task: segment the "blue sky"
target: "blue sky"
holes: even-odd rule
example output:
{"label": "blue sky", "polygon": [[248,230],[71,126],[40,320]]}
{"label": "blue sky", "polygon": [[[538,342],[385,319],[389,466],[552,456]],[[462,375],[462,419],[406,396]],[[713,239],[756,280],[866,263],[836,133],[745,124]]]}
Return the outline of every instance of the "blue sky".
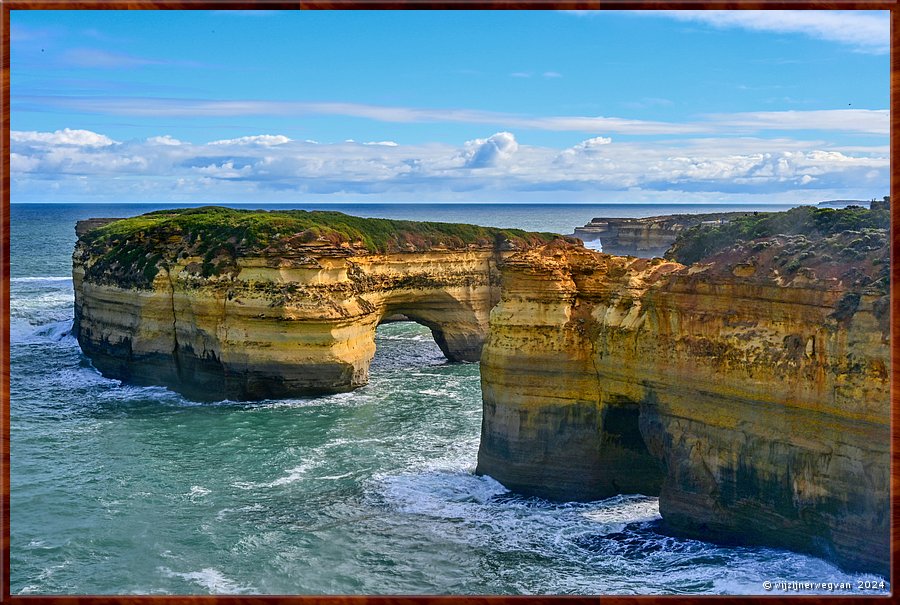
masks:
{"label": "blue sky", "polygon": [[545,12],[541,11],[372,11],[12,11],[11,22],[11,156],[13,201],[109,201],[634,202],[788,202],[879,197],[888,193],[888,12],[820,11]]}

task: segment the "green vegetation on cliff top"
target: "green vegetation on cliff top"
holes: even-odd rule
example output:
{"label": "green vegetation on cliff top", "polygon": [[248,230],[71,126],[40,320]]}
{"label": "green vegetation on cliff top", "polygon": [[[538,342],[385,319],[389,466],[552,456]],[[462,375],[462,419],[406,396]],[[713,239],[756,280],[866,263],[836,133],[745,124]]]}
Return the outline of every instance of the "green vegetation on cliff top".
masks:
{"label": "green vegetation on cliff top", "polygon": [[727,269],[741,263],[764,269],[759,275],[770,275],[773,270],[784,280],[791,281],[798,277],[808,280],[836,279],[850,289],[848,301],[858,303],[861,293],[884,295],[877,315],[884,320],[890,285],[890,212],[888,203],[872,204],[872,209],[849,207],[843,209],[800,207],[784,212],[760,213],[734,219],[722,225],[702,225],[688,229],[680,235],[666,254],[668,258],[687,264],[698,262],[711,263]]}
{"label": "green vegetation on cliff top", "polygon": [[885,240],[890,226],[890,212],[888,204],[876,203],[871,209],[855,206],[839,209],[802,206],[783,212],[761,212],[732,219],[720,225],[699,225],[688,229],[681,233],[666,254],[666,258],[686,264],[694,263],[716,254],[738,243],[782,235],[802,235],[816,241],[837,235],[849,245],[860,238],[869,239],[876,235]]}
{"label": "green vegetation on cliff top", "polygon": [[256,255],[273,256],[308,249],[310,253],[321,247],[344,248],[347,254],[419,252],[440,248],[455,250],[474,246],[479,248],[510,249],[538,245],[560,237],[556,234],[458,224],[356,217],[333,211],[278,210],[247,210],[208,206],[199,208],[162,210],[111,222],[83,234],[80,239],[97,258],[89,272],[95,277],[105,276],[120,283],[141,287],[149,286],[159,266],[180,258],[203,256],[202,276],[217,275],[234,266],[235,258]]}

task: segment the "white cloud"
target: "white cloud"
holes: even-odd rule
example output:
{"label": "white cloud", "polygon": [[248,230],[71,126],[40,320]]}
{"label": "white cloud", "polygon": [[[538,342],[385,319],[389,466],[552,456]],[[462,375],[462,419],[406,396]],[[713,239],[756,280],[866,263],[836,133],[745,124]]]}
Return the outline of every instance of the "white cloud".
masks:
{"label": "white cloud", "polygon": [[38,158],[15,153],[10,153],[10,168],[11,174],[27,172],[30,172],[38,168],[40,162]]}
{"label": "white cloud", "polygon": [[391,141],[382,141],[378,142],[366,142],[362,145],[380,146],[395,147],[399,145],[395,142]]}
{"label": "white cloud", "polygon": [[558,72],[554,71],[546,71],[541,75],[545,78],[561,78],[562,74]]}
{"label": "white cloud", "polygon": [[[840,147],[814,140],[721,137],[615,141],[607,136],[590,137],[564,149],[521,144],[509,130],[454,145],[430,143],[416,145],[345,142],[325,144],[291,141],[275,145],[249,143],[160,145],[158,139],[168,140],[167,135],[117,144],[74,145],[69,142],[109,139],[101,134],[11,132],[11,161],[13,200],[55,198],[54,190],[91,200],[159,200],[161,195],[173,200],[203,201],[255,199],[295,201],[301,197],[359,196],[363,199],[436,201],[557,200],[595,201],[620,193],[615,199],[636,200],[636,191],[646,192],[642,199],[657,199],[664,192],[678,192],[678,201],[691,201],[718,196],[719,201],[742,195],[770,196],[769,202],[783,200],[786,195],[849,199],[887,194],[889,182],[889,150],[885,145]],[[234,140],[265,140],[276,135],[257,135]]]}
{"label": "white cloud", "polygon": [[728,114],[711,114],[708,118],[721,128],[736,129],[745,129],[750,131],[767,130],[818,130],[845,131],[881,135],[889,135],[889,110],[842,109],[836,110],[789,111],[765,112],[752,112]]}
{"label": "white cloud", "polygon": [[681,21],[705,23],[717,28],[738,28],[756,31],[803,35],[851,46],[860,51],[882,54],[889,52],[890,19],[888,11],[839,11],[817,10],[674,10],[670,11],[633,11],[632,14],[650,17],[662,16]]}
{"label": "white cloud", "polygon": [[508,132],[499,132],[486,139],[477,139],[465,142],[465,166],[469,168],[482,168],[494,166],[511,158],[518,149],[518,144],[513,134]]}
{"label": "white cloud", "polygon": [[220,140],[209,142],[208,145],[254,145],[267,146],[280,145],[291,142],[291,139],[282,135],[257,135],[253,136],[246,136],[233,139]]}
{"label": "white cloud", "polygon": [[193,168],[198,173],[215,178],[224,179],[235,179],[249,176],[252,172],[253,168],[249,164],[240,168],[235,168],[234,161],[228,161],[218,165],[212,164],[207,166]]}
{"label": "white cloud", "polygon": [[[20,96],[15,101],[40,106],[69,109],[89,113],[136,116],[173,117],[228,117],[252,115],[284,115],[294,117],[298,115],[336,115],[392,123],[451,123],[482,124],[492,128],[591,133],[611,133],[648,136],[653,135],[720,134],[768,130],[806,130],[811,129],[878,134],[886,134],[889,130],[889,115],[887,110],[852,109],[718,114],[701,119],[679,123],[642,120],[603,116],[527,116],[478,110],[458,109],[433,109],[381,106],[352,103],[313,103],[278,101],[231,101],[141,98],[36,97]],[[273,135],[259,135],[259,141],[251,141],[246,137],[228,140],[228,145],[263,141]],[[270,144],[279,144],[287,139],[275,137]]]}
{"label": "white cloud", "polygon": [[117,143],[109,137],[86,130],[81,130],[65,128],[54,132],[16,131],[11,131],[10,136],[11,142],[45,145],[66,145],[92,147],[99,147],[112,145]]}
{"label": "white cloud", "polygon": [[184,144],[183,142],[168,135],[161,136],[157,136],[151,137],[147,139],[148,144],[155,145],[180,146]]}
{"label": "white cloud", "polygon": [[594,149],[600,146],[607,145],[611,143],[613,139],[606,137],[593,137],[595,138],[588,139],[574,146],[575,149],[585,150],[589,150]]}

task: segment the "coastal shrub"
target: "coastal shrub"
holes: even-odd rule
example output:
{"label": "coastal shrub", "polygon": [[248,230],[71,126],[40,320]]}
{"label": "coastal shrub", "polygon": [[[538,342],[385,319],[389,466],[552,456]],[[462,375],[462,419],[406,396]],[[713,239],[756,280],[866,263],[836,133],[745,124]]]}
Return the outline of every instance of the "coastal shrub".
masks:
{"label": "coastal shrub", "polygon": [[154,255],[148,262],[143,269],[144,278],[151,283],[156,276],[159,270],[157,263],[161,260],[161,255]]}
{"label": "coastal shrub", "polygon": [[835,306],[835,309],[831,316],[838,321],[845,321],[851,318],[858,308],[861,298],[860,294],[856,292],[848,292],[839,300]]}
{"label": "coastal shrub", "polygon": [[798,259],[794,259],[785,266],[785,271],[791,273],[795,272],[801,267],[801,263]]}

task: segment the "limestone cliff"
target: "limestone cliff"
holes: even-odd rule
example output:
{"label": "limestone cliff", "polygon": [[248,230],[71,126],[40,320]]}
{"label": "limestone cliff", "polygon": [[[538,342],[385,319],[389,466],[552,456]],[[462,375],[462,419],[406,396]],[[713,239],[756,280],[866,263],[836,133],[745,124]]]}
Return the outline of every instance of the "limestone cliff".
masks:
{"label": "limestone cliff", "polygon": [[515,254],[501,262],[501,300],[491,313],[491,330],[481,359],[484,414],[478,469],[517,491],[558,499],[596,499],[630,491],[659,496],[663,522],[667,529],[708,540],[781,546],[823,556],[849,568],[887,573],[889,557],[889,304],[884,279],[888,240],[868,234],[843,237],[848,255],[870,250],[848,261],[824,253],[835,241],[818,243],[800,235],[774,237],[735,245],[692,267],[669,261],[614,257],[562,243]]}
{"label": "limestone cliff", "polygon": [[431,328],[437,343],[450,360],[478,361],[488,326],[489,311],[499,297],[497,261],[515,250],[545,241],[555,236],[467,226],[355,218],[337,213],[241,212],[216,207],[183,211],[166,211],[114,222],[105,219],[78,225],[79,238],[73,258],[75,298],[75,333],[84,352],[103,374],[137,384],[163,384],[199,400],[254,399],[350,390],[367,382],[369,364],[375,352],[374,329],[384,319],[400,313]]}

